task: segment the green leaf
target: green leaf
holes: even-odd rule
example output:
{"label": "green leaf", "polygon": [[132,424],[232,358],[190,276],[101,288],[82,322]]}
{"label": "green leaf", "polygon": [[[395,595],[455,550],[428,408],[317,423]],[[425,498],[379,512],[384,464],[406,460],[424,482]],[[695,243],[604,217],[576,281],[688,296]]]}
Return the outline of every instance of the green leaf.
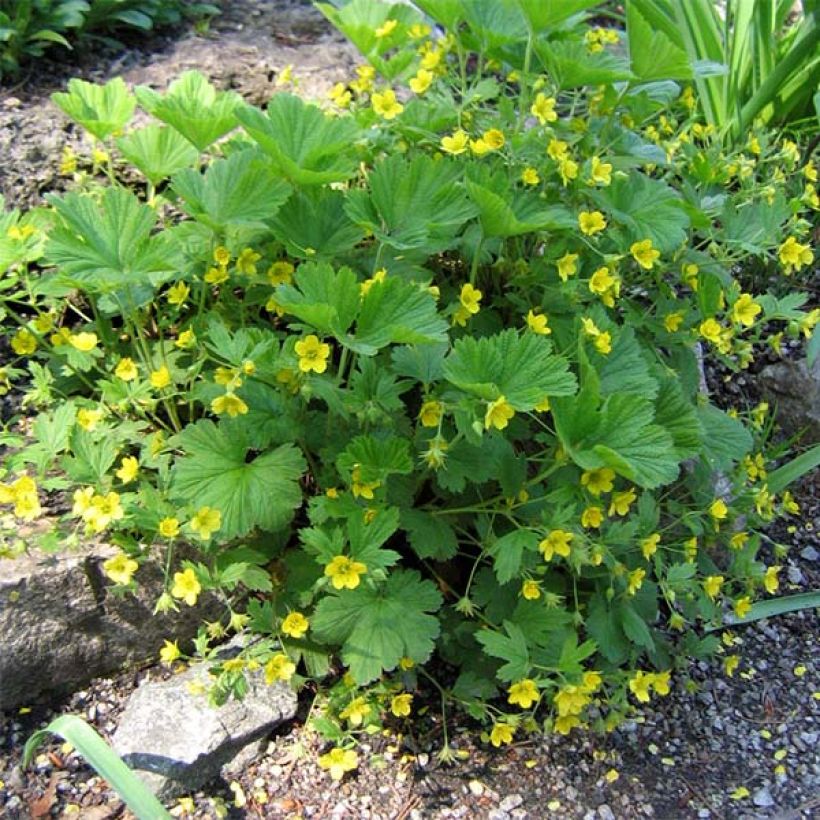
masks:
{"label": "green leaf", "polygon": [[494,569],[500,584],[506,584],[520,573],[522,559],[525,551],[537,551],[539,537],[533,530],[519,529],[506,534],[494,542],[488,551],[494,560]]}
{"label": "green leaf", "polygon": [[542,230],[573,229],[577,227],[577,218],[573,216],[569,210],[560,206],[545,207],[538,196],[524,192],[516,193],[509,191],[502,195],[469,180],[466,184],[471,197],[478,207],[482,230],[485,237],[510,237]]}
{"label": "green leaf", "polygon": [[344,192],[318,187],[294,192],[290,199],[269,221],[276,238],[285,245],[288,253],[295,258],[318,260],[324,259],[333,260],[353,249],[363,239],[364,233],[346,214],[344,206],[346,199]]}
{"label": "green leaf", "polygon": [[396,375],[405,377],[419,381],[424,385],[428,385],[440,379],[443,371],[443,360],[448,348],[445,344],[429,345],[395,347],[391,353],[393,369]]}
{"label": "green leaf", "polygon": [[488,629],[482,629],[475,633],[476,640],[481,644],[488,655],[506,661],[497,672],[498,679],[506,682],[520,680],[528,675],[530,671],[530,661],[527,641],[520,627],[510,621],[504,620],[503,625],[506,634]]}
{"label": "green leaf", "polygon": [[623,632],[620,621],[600,594],[596,594],[590,600],[585,624],[587,631],[595,641],[600,652],[610,663],[621,665],[630,655],[630,646]]}
{"label": "green leaf", "polygon": [[654,649],[654,641],[650,631],[645,621],[640,615],[628,602],[622,601],[616,607],[614,611],[627,638],[635,644],[644,648],[650,651]]}
{"label": "green leaf", "polygon": [[93,196],[71,193],[62,198],[50,196],[48,200],[60,216],[61,222],[51,232],[46,250],[47,263],[59,266],[58,280],[95,294],[123,291],[125,300],[136,305],[150,300],[153,289],[179,270],[182,260],[172,240],[164,233],[154,234],[157,213],[124,188],[112,187],[104,190],[99,206]]}
{"label": "green leaf", "polygon": [[121,77],[116,77],[104,85],[97,85],[75,78],[68,82],[68,93],[54,93],[51,98],[68,116],[97,138],[103,141],[116,131],[123,129],[134,113],[136,102]]}
{"label": "green leaf", "polygon": [[715,406],[710,404],[697,407],[697,414],[704,433],[703,448],[704,455],[717,470],[729,469],[731,465],[739,461],[752,449],[753,439],[740,420],[732,418]]}
{"label": "green leaf", "polygon": [[567,360],[553,354],[550,342],[542,336],[530,333],[520,334],[512,328],[490,337],[476,338],[469,336],[458,338],[444,364],[444,373],[447,380],[461,389],[487,401],[492,401],[503,395],[516,410],[530,410],[547,396],[563,396],[572,394],[577,386],[575,378],[569,371]]}
{"label": "green leaf", "polygon": [[235,128],[237,124],[235,111],[242,98],[234,92],[218,92],[200,72],[188,71],[172,82],[164,96],[145,86],[136,87],[135,92],[141,106],[155,117],[171,126],[200,151],[204,151],[217,140]]}
{"label": "green leaf", "polygon": [[661,388],[656,403],[655,423],[664,428],[672,437],[677,458],[680,461],[696,456],[701,450],[704,435],[694,404],[685,397],[679,382],[673,379],[666,379],[661,384]]}
{"label": "green leaf", "polygon": [[167,126],[149,125],[117,139],[116,144],[123,156],[132,164],[155,186],[167,178],[196,162],[199,154],[196,148],[178,132]]}
{"label": "green leaf", "polygon": [[232,154],[226,159],[219,159],[213,162],[203,175],[192,169],[185,169],[175,176],[172,183],[173,191],[182,198],[184,211],[214,230],[223,231],[229,226],[265,227],[267,219],[275,215],[290,194],[290,186],[278,178],[255,150],[246,150]]}
{"label": "green leaf", "polygon": [[70,451],[72,455],[65,455],[61,461],[61,466],[72,479],[78,483],[101,485],[105,480],[106,475],[115,462],[117,454],[117,444],[112,436],[107,436],[97,440],[89,433],[79,427],[75,426],[70,434]]}
{"label": "green leaf", "polygon": [[191,503],[197,508],[209,505],[222,513],[222,526],[218,532],[219,538],[228,539],[246,534],[255,528],[274,532],[286,525],[296,508],[303,502],[299,481],[306,467],[302,454],[290,443],[251,458],[241,427],[222,422],[219,426],[208,420],[203,420],[184,429],[176,439],[185,454],[176,461],[173,472],[172,489],[177,498]]}
{"label": "green leaf", "polygon": [[341,340],[343,344],[363,355],[373,355],[380,349],[390,344],[429,344],[446,342],[448,326],[446,321],[438,314],[435,299],[426,287],[401,279],[397,276],[388,276],[382,281],[373,283],[362,300],[361,309],[357,320],[355,335]]}
{"label": "green leaf", "polygon": [[622,330],[613,343],[611,352],[597,365],[597,371],[600,378],[600,391],[602,395],[609,395],[617,392],[638,394],[648,398],[654,398],[658,392],[658,383],[650,373],[648,362],[632,328],[627,326]]}
{"label": "green leaf", "polygon": [[767,484],[771,492],[780,493],[799,478],[820,466],[820,443],[768,474]]}
{"label": "green leaf", "polygon": [[354,190],[349,193],[345,211],[357,225],[371,232],[379,241],[399,250],[423,248],[427,257],[451,246],[464,223],[476,214],[476,208],[470,201],[460,181],[461,170],[458,164],[436,161],[424,155],[408,160],[399,154],[395,154],[377,165],[368,177],[369,190]]}
{"label": "green leaf", "polygon": [[689,218],[676,191],[661,181],[652,179],[634,170],[625,178],[615,178],[610,186],[590,193],[599,205],[608,211],[613,219],[625,227],[631,242],[650,238],[655,246],[664,253],[672,253],[685,241]]}
{"label": "green leaf", "polygon": [[402,509],[401,514],[401,526],[407,533],[410,545],[419,557],[423,559],[432,559],[438,561],[445,561],[455,556],[458,550],[458,540],[454,530],[446,521],[445,517],[420,510],[412,509]]}
{"label": "green leaf", "polygon": [[347,529],[351,557],[364,563],[371,573],[376,570],[384,571],[396,564],[402,558],[397,551],[381,548],[399,528],[399,508],[389,507],[382,510],[371,520],[364,509],[358,509],[355,514],[348,518]]}
{"label": "green leaf", "polygon": [[534,45],[535,53],[560,90],[564,90],[589,85],[602,85],[629,80],[632,76],[627,60],[622,56],[613,54],[607,51],[590,54],[584,41],[545,39],[538,39]]}
{"label": "green leaf", "polygon": [[360,469],[361,477],[364,482],[384,481],[390,474],[409,474],[414,469],[409,449],[409,443],[406,439],[393,436],[378,438],[371,435],[362,435],[353,439],[337,459],[337,465],[342,472],[350,473],[357,465]]}
{"label": "green leaf", "polygon": [[630,2],[627,6],[627,29],[632,73],[642,81],[664,80],[669,79],[684,80],[693,78],[692,69],[686,52],[678,38],[673,39],[668,31],[652,25],[641,12],[638,2]]}
{"label": "green leaf", "polygon": [[115,791],[137,817],[155,820],[162,820],[171,816],[147,787],[92,727],[81,718],[73,715],[62,715],[51,721],[46,727],[35,732],[25,744],[22,765],[24,769],[29,766],[38,748],[49,734],[57,734],[72,745]]}
{"label": "green leaf", "polygon": [[358,124],[349,116],[330,117],[318,107],[290,94],[281,93],[274,96],[268,106],[266,113],[247,105],[237,110],[236,116],[242,126],[272,160],[276,171],[297,186],[318,185],[346,180],[355,174],[357,167],[354,145],[360,134]]}
{"label": "green leaf", "polygon": [[544,2],[544,0],[515,0],[533,32],[540,33],[552,28],[578,13],[598,4],[600,0],[551,0],[551,2]]}
{"label": "green leaf", "polygon": [[355,273],[349,268],[343,267],[336,271],[328,263],[314,264],[308,263],[300,266],[295,276],[293,285],[280,286],[276,292],[276,300],[286,311],[325,335],[332,335],[339,339],[346,334],[355,320],[360,307],[360,288]]}
{"label": "green leaf", "polygon": [[395,669],[402,657],[409,657],[417,663],[425,663],[432,654],[439,631],[439,620],[429,613],[437,611],[442,603],[442,597],[434,585],[414,571],[398,570],[392,573],[383,584],[376,588],[363,584],[353,590],[346,590],[323,598],[316,607],[312,621],[313,634],[323,641],[342,645],[341,656],[357,684],[365,684],[377,679],[383,671]]}

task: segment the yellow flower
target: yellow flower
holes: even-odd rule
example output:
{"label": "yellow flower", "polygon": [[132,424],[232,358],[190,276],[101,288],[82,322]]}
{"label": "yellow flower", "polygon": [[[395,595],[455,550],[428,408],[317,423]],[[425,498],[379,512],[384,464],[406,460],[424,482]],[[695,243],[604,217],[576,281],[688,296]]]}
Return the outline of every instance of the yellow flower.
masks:
{"label": "yellow flower", "polygon": [[732,678],[740,662],[740,657],[737,655],[730,655],[725,658],[723,662],[723,668],[726,675]]}
{"label": "yellow flower", "polygon": [[172,642],[166,639],[162,648],[160,649],[159,656],[162,663],[168,665],[179,659],[182,656],[177,641]]}
{"label": "yellow flower", "polygon": [[200,584],[193,569],[188,568],[183,571],[175,573],[173,577],[174,582],[171,591],[171,595],[175,598],[182,599],[189,606],[194,606],[202,589]]}
{"label": "yellow flower", "polygon": [[366,482],[361,479],[361,469],[359,465],[355,465],[351,473],[351,487],[355,498],[361,497],[367,500],[372,500],[374,497],[374,490],[380,486],[381,481]]}
{"label": "yellow flower", "polygon": [[166,517],[161,520],[158,525],[158,531],[161,536],[167,538],[175,538],[179,533],[179,529],[180,525],[178,519],[171,517]]}
{"label": "yellow flower", "polygon": [[12,350],[18,355],[28,355],[34,352],[37,348],[37,341],[34,335],[26,328],[21,328],[13,337],[11,343]]}
{"label": "yellow flower", "polygon": [[100,410],[96,410],[85,408],[80,408],[77,413],[77,424],[83,429],[89,432],[93,432],[99,422],[103,417],[103,412]]}
{"label": "yellow flower", "polygon": [[599,157],[593,155],[591,162],[591,167],[590,178],[593,182],[607,187],[611,182],[612,164],[601,161]]}
{"label": "yellow flower", "polygon": [[347,720],[353,726],[361,726],[365,718],[370,714],[372,710],[370,705],[366,702],[364,697],[356,697],[339,714],[340,718]]}
{"label": "yellow flower", "polygon": [[606,229],[607,223],[603,215],[600,211],[595,211],[589,212],[585,211],[581,211],[578,218],[579,227],[584,235],[591,236]]}
{"label": "yellow flower", "polygon": [[601,672],[591,670],[584,673],[582,683],[580,688],[586,693],[590,694],[595,692],[599,689],[603,682]]}
{"label": "yellow flower", "polygon": [[645,559],[648,560],[656,553],[661,537],[659,533],[654,533],[641,541],[641,547],[642,553]]}
{"label": "yellow flower", "polygon": [[351,589],[355,589],[360,583],[360,576],[368,571],[365,564],[360,562],[351,560],[349,557],[342,555],[337,555],[325,566],[324,575],[330,578],[334,588],[340,590],[344,588]]}
{"label": "yellow flower", "polygon": [[536,314],[531,308],[528,312],[526,319],[528,328],[534,333],[540,335],[550,335],[552,332],[548,325],[548,317],[543,314]]}
{"label": "yellow flower", "polygon": [[752,604],[750,596],[744,596],[735,600],[733,608],[735,615],[739,618],[745,618],[751,608]]}
{"label": "yellow flower", "polygon": [[96,334],[91,332],[81,332],[81,333],[71,335],[68,340],[70,345],[79,351],[84,352],[89,352],[97,346],[98,342],[98,338]]}
{"label": "yellow flower", "polygon": [[633,243],[630,247],[630,251],[633,257],[641,267],[647,270],[651,270],[660,256],[660,252],[654,248],[651,239],[646,239]]}
{"label": "yellow flower", "polygon": [[603,511],[601,507],[595,506],[590,506],[585,508],[581,516],[581,525],[585,528],[596,528],[600,527],[604,519]]}
{"label": "yellow flower", "polygon": [[590,292],[599,295],[605,294],[611,288],[616,284],[617,280],[610,272],[607,266],[602,266],[595,271],[589,281],[588,285]]}
{"label": "yellow flower", "polygon": [[380,39],[389,36],[396,28],[398,24],[398,21],[394,19],[387,19],[383,24],[375,29],[375,36]]}
{"label": "yellow flower", "polygon": [[291,611],[285,618],[282,623],[281,628],[282,632],[290,637],[297,639],[302,638],[309,628],[309,621],[302,613],[295,611]]}
{"label": "yellow flower", "polygon": [[533,186],[538,185],[541,181],[538,173],[536,169],[531,167],[526,167],[522,172],[520,177],[523,184]]}
{"label": "yellow flower", "polygon": [[430,71],[424,68],[419,68],[415,76],[408,83],[410,88],[415,94],[420,95],[426,92],[432,84],[435,75]]}
{"label": "yellow flower", "polygon": [[654,675],[639,670],[635,672],[634,676],[630,679],[628,685],[630,690],[639,702],[644,703],[650,702],[651,693],[650,692],[654,679]]}
{"label": "yellow flower", "polygon": [[126,456],[121,461],[120,467],[116,472],[116,476],[125,484],[133,482],[137,477],[139,473],[139,464],[138,459],[132,456]]}
{"label": "yellow flower", "polygon": [[753,325],[757,316],[762,310],[761,306],[755,302],[752,295],[747,293],[742,293],[738,298],[732,307],[731,315],[734,322],[749,327]]}
{"label": "yellow flower", "polygon": [[38,315],[33,324],[35,330],[42,335],[46,334],[54,328],[56,316],[54,312],[47,313]]}
{"label": "yellow flower", "polygon": [[130,357],[125,357],[120,359],[114,371],[115,376],[124,381],[131,381],[138,378],[138,369],[134,361]]}
{"label": "yellow flower", "polygon": [[799,270],[803,267],[812,263],[814,256],[809,246],[799,243],[794,236],[789,236],[780,246],[778,250],[778,256],[781,263],[784,267],[787,274],[795,270]]}
{"label": "yellow flower", "polygon": [[555,554],[565,558],[570,556],[571,549],[570,545],[574,537],[573,533],[558,529],[550,531],[546,537],[539,542],[538,549],[542,554],[545,561],[550,561]]}
{"label": "yellow flower", "polygon": [[393,697],[391,701],[391,705],[390,709],[392,714],[397,717],[406,717],[410,715],[412,710],[412,705],[413,695],[408,693],[403,693]]}
{"label": "yellow flower", "polygon": [[[70,331],[66,328],[58,328],[57,332],[50,336],[50,342],[54,348],[65,346],[69,342],[71,335]],[[36,339],[35,341],[35,347],[36,345]]]}
{"label": "yellow flower", "polygon": [[552,138],[547,147],[547,153],[549,157],[557,162],[568,153],[568,143],[564,141]]}
{"label": "yellow flower", "polygon": [[512,419],[515,413],[514,409],[507,401],[504,396],[501,396],[493,402],[488,403],[487,409],[485,414],[484,425],[485,429],[495,428],[501,430],[506,428],[510,419]]}
{"label": "yellow flower", "polygon": [[164,365],[157,370],[151,372],[150,377],[150,382],[153,388],[159,390],[168,387],[171,383],[171,377],[167,366]]}
{"label": "yellow flower", "polygon": [[477,289],[470,283],[467,283],[462,286],[459,298],[462,306],[469,314],[477,314],[480,309],[480,305],[483,295],[481,291]]}
{"label": "yellow flower", "polygon": [[182,306],[190,294],[190,288],[185,282],[179,282],[170,287],[167,292],[166,297],[168,304],[175,306]]}
{"label": "yellow flower", "polygon": [[725,580],[723,576],[718,575],[716,576],[707,576],[703,581],[703,588],[705,593],[711,600],[715,600],[720,591]]}
{"label": "yellow flower", "polygon": [[716,521],[726,520],[728,513],[728,508],[726,504],[722,499],[718,498],[713,501],[709,508],[709,515]]}
{"label": "yellow flower", "polygon": [[597,497],[604,493],[612,492],[615,475],[614,471],[610,468],[604,467],[583,472],[581,478],[581,485],[587,489],[591,494]]}
{"label": "yellow flower", "polygon": [[641,568],[637,568],[629,573],[627,577],[627,587],[626,594],[633,597],[641,587],[646,574],[645,570]]}
{"label": "yellow flower", "polygon": [[539,92],[536,97],[530,109],[532,115],[536,117],[541,125],[558,120],[558,117],[555,108],[557,102],[555,98],[547,96]]}
{"label": "yellow flower", "polygon": [[683,321],[684,316],[682,312],[678,311],[667,314],[664,318],[664,326],[667,332],[674,333],[679,329]]}
{"label": "yellow flower", "polygon": [[434,400],[428,400],[423,403],[419,412],[418,418],[423,426],[428,428],[437,427],[443,415],[444,407],[441,402]]}
{"label": "yellow flower", "polygon": [[213,399],[210,406],[213,413],[218,414],[226,413],[229,417],[234,418],[248,413],[248,406],[241,398],[229,392]]}
{"label": "yellow flower", "polygon": [[571,253],[567,252],[557,261],[558,274],[562,281],[566,282],[569,277],[575,275],[578,269],[577,262],[579,255],[575,253]]}
{"label": "yellow flower", "polygon": [[539,413],[548,412],[551,408],[550,401],[549,397],[546,396],[533,406],[533,410]]}
{"label": "yellow flower", "polygon": [[774,594],[779,589],[779,580],[778,575],[781,570],[781,566],[772,566],[767,568],[763,578],[764,587],[769,594]]}
{"label": "yellow flower", "polygon": [[196,341],[196,337],[192,329],[186,329],[180,333],[175,343],[175,346],[181,349],[189,349],[195,345]]}
{"label": "yellow flower", "polygon": [[482,136],[482,139],[491,151],[500,150],[505,144],[505,137],[502,131],[496,128],[487,130]]}
{"label": "yellow flower", "polygon": [[440,146],[443,151],[449,154],[456,155],[464,153],[468,149],[469,143],[469,136],[464,130],[459,129],[451,135],[445,136],[440,140]]}
{"label": "yellow flower", "polygon": [[387,89],[381,93],[373,93],[371,99],[371,104],[375,113],[387,120],[394,119],[403,112],[404,106],[398,102],[395,93],[392,89]]}
{"label": "yellow flower", "polygon": [[236,270],[241,274],[251,276],[257,273],[256,262],[261,259],[261,255],[250,248],[246,248],[241,251],[236,262]]}
{"label": "yellow flower", "polygon": [[314,334],[310,334],[304,339],[295,343],[295,351],[299,359],[299,368],[301,372],[310,372],[311,370],[317,373],[324,373],[327,368],[327,361],[330,354],[330,345],[326,343],[320,342],[319,338]]}
{"label": "yellow flower", "polygon": [[203,506],[197,512],[190,521],[190,529],[203,540],[209,540],[213,533],[221,527],[221,512],[217,509],[207,506]]}
{"label": "yellow flower", "polygon": [[553,701],[558,710],[559,716],[576,715],[580,714],[591,699],[589,692],[585,691],[583,687],[572,685],[565,685],[553,696]]}
{"label": "yellow flower", "polygon": [[741,800],[749,797],[751,793],[748,788],[744,786],[740,786],[733,790],[729,795],[730,798],[734,800]]}
{"label": "yellow flower", "polygon": [[554,720],[553,727],[555,731],[562,735],[568,735],[573,728],[575,728],[581,724],[580,718],[576,715],[563,715],[565,716],[560,716]]}
{"label": "yellow flower", "polygon": [[508,690],[508,703],[519,706],[523,709],[529,709],[534,703],[538,701],[540,696],[536,684],[532,679],[526,678],[511,685]]}
{"label": "yellow flower", "polygon": [[209,267],[203,277],[205,282],[211,285],[218,285],[223,283],[230,278],[226,267]]}
{"label": "yellow flower", "polygon": [[124,552],[106,560],[103,564],[103,569],[106,575],[116,584],[125,586],[130,584],[133,575],[139,567],[138,561],[128,557]]}
{"label": "yellow flower", "polygon": [[614,493],[612,497],[608,513],[611,516],[615,514],[622,516],[627,515],[632,504],[637,497],[633,487],[626,490]]}
{"label": "yellow flower", "polygon": [[265,682],[270,685],[277,681],[289,681],[295,673],[296,667],[294,663],[285,654],[279,653],[271,658],[266,664],[264,668],[265,676]]}
{"label": "yellow flower", "polygon": [[497,748],[504,744],[508,744],[512,742],[514,733],[514,727],[506,723],[494,723],[493,727],[490,734],[490,741],[493,746]]}
{"label": "yellow flower", "polygon": [[349,749],[347,750],[337,747],[329,752],[319,757],[318,762],[321,768],[329,771],[331,778],[335,781],[341,780],[347,772],[356,769],[358,765],[358,757],[355,751]]}
{"label": "yellow flower", "polygon": [[521,592],[520,591],[521,596],[527,600],[536,600],[540,598],[542,593],[539,585],[537,581],[531,579],[527,579],[522,583]]}
{"label": "yellow flower", "polygon": [[230,251],[225,246],[217,246],[213,253],[213,259],[220,267],[225,267],[230,263],[231,257]]}
{"label": "yellow flower", "polygon": [[720,344],[723,330],[722,326],[713,318],[709,318],[702,322],[699,327],[699,331],[700,335],[712,344]]}
{"label": "yellow flower", "polygon": [[569,181],[576,179],[578,174],[578,164],[573,160],[567,156],[562,156],[558,162],[558,168],[562,181],[563,186],[567,185]]}

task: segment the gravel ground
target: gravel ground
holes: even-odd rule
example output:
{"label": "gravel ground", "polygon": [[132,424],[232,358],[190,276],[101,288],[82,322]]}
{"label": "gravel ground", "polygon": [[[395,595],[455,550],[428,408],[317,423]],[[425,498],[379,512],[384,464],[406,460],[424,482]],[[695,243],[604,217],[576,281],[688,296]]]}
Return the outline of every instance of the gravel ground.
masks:
{"label": "gravel ground", "polygon": [[[528,740],[498,751],[480,742],[474,727],[459,719],[449,729],[452,745],[460,755],[455,765],[438,763],[443,727],[433,711],[411,723],[396,722],[389,734],[373,737],[359,749],[362,766],[340,783],[333,783],[316,763],[321,741],[303,728],[310,701],[304,696],[300,718],[271,740],[266,753],[234,782],[213,781],[201,792],[169,807],[178,816],[256,818],[486,818],[492,820],[547,817],[610,820],[614,818],[806,818],[820,816],[820,667],[816,612],[799,612],[734,631],[731,652],[743,655],[741,665],[731,678],[723,673],[721,659],[698,663],[676,677],[671,696],[655,701],[639,719],[602,738],[580,735]],[[163,87],[183,69],[199,68],[221,87],[235,88],[254,104],[266,101],[281,70],[292,62],[307,93],[318,93],[350,72],[353,54],[305,2],[240,0],[223,4],[227,12],[212,24],[210,38],[188,33],[157,36],[118,55],[101,50],[82,53],[79,67],[43,61],[24,83],[0,92],[0,190],[15,207],[39,203],[43,193],[63,187],[56,170],[63,145],[81,142],[73,127],[56,119],[47,97],[74,74],[98,81],[122,73],[127,81]],[[143,680],[169,674],[154,667],[95,682],[65,701],[0,717],[0,818],[78,817],[93,820],[130,816],[117,798],[80,758],[56,742],[44,746],[31,771],[18,769],[23,743],[32,732],[60,713],[82,714],[109,738],[130,692]],[[770,537],[791,547],[783,572],[785,593],[820,588],[820,476],[808,476],[794,492],[804,509],[792,533],[784,523],[773,526]],[[725,384],[722,372],[712,371],[709,382],[721,394],[757,401],[752,375]]]}

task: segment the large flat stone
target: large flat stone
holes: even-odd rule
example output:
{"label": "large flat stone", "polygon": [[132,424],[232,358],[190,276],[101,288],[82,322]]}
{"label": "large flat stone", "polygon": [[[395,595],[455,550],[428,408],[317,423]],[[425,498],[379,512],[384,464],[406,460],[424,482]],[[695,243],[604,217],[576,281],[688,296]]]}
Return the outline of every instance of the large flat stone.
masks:
{"label": "large flat stone", "polygon": [[35,550],[18,558],[0,558],[0,711],[34,703],[53,693],[68,693],[84,686],[93,678],[109,674],[156,656],[166,637],[188,639],[194,635],[203,618],[215,618],[222,609],[213,595],[202,595],[196,607],[180,606],[179,611],[152,616],[154,604],[162,589],[163,572],[159,560],[147,559],[135,575],[139,588],[137,595],[114,596],[109,589],[110,583],[103,573],[102,563],[119,551],[102,543],[52,556]]}
{"label": "large flat stone", "polygon": [[760,374],[760,385],[765,398],[772,404],[781,427],[790,435],[800,434],[803,442],[808,444],[820,442],[820,356],[809,369],[805,361],[783,361],[765,367]]}
{"label": "large flat stone", "polygon": [[197,663],[167,681],[143,683],[131,696],[112,740],[113,748],[159,798],[165,799],[196,790],[215,777],[226,767],[234,768],[248,764],[263,751],[266,737],[279,725],[296,715],[297,697],[287,684],[266,685],[261,669],[248,673],[249,689],[242,701],[231,699],[219,707],[211,706],[205,694],[195,693],[214,679],[209,676],[208,663]]}

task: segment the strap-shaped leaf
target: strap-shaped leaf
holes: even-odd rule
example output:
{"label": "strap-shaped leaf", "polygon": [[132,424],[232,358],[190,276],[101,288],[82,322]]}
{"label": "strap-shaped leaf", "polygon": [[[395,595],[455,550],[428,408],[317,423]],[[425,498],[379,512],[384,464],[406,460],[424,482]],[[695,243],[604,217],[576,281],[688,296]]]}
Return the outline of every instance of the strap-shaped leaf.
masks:
{"label": "strap-shaped leaf", "polygon": [[184,73],[168,87],[168,91],[164,96],[145,86],[135,87],[135,92],[141,106],[152,115],[171,126],[203,152],[213,143],[236,127],[235,109],[241,102],[241,97],[234,92],[218,92],[200,72],[190,71]]}
{"label": "strap-shaped leaf", "polygon": [[183,199],[183,208],[193,217],[214,229],[224,229],[229,226],[264,226],[266,220],[274,216],[290,195],[290,186],[277,176],[256,150],[251,149],[231,154],[228,158],[214,161],[203,175],[192,169],[183,170],[173,179],[173,190]]}
{"label": "strap-shaped leaf", "polygon": [[297,185],[318,185],[346,180],[356,173],[357,163],[353,148],[359,134],[359,127],[350,116],[330,117],[315,105],[304,102],[301,98],[283,93],[275,96],[268,105],[266,113],[247,105],[237,110],[236,115],[242,126],[273,161],[275,169],[283,176]]}
{"label": "strap-shaped leaf", "polygon": [[493,336],[480,338],[466,337],[459,339],[445,362],[444,373],[447,380],[461,389],[488,401],[492,401],[503,395],[516,410],[530,410],[547,396],[566,396],[575,392],[577,383],[564,358],[553,354],[550,342],[542,337],[529,333],[521,335],[515,330],[509,329]]}
{"label": "strap-shaped leaf", "polygon": [[104,85],[97,85],[75,78],[69,81],[67,93],[54,93],[51,99],[72,119],[100,140],[104,140],[113,133],[123,128],[132,117],[137,102],[130,93],[121,77],[116,77]]}

